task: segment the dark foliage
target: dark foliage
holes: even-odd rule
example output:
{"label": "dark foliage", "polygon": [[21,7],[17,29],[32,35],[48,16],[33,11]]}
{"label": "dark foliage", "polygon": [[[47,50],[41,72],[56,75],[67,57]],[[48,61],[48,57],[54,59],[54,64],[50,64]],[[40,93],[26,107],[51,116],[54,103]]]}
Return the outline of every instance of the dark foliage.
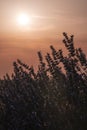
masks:
{"label": "dark foliage", "polygon": [[69,37],[68,37],[66,33],[63,33],[64,37],[64,38],[63,42],[68,52],[67,56],[64,56],[62,50],[56,50],[53,46],[49,46],[52,52],[52,54],[47,53],[45,57],[45,63],[41,52],[38,52],[38,55],[40,63],[38,66],[38,70],[39,71],[35,72],[33,66],[29,66],[23,63],[18,59],[17,62],[13,63],[14,68],[14,72],[11,77],[7,74],[5,75],[3,80],[2,78],[0,81],[0,130],[86,130],[87,128],[87,61],[86,57],[81,48],[76,49],[74,46],[73,35]]}

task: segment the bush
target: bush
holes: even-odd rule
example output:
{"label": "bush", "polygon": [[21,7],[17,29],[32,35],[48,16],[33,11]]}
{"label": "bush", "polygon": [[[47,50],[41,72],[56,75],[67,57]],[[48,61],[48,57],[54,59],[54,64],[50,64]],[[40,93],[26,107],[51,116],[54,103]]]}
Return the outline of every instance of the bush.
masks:
{"label": "bush", "polygon": [[87,127],[87,72],[87,61],[86,57],[81,48],[76,49],[74,46],[73,36],[72,34],[69,38],[66,33],[63,33],[64,37],[63,43],[68,51],[68,52],[67,56],[64,56],[62,50],[56,50],[53,46],[49,46],[52,52],[52,54],[47,53],[45,57],[45,63],[41,52],[38,52],[39,61],[40,63],[38,66],[38,70],[39,71],[35,72],[33,66],[28,66],[18,59],[17,61],[13,63],[14,71],[14,72],[11,77],[7,74],[3,77],[5,78],[0,80],[0,129],[3,130],[37,130],[35,129],[42,130],[85,130]]}

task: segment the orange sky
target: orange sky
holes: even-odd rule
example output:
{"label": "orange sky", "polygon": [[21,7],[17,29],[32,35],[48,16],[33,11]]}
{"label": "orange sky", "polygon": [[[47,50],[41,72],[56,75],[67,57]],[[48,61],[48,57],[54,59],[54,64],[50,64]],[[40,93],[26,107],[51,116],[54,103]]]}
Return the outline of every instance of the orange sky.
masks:
{"label": "orange sky", "polygon": [[[10,73],[12,70],[12,62],[18,58],[31,65],[33,64],[35,67],[38,62],[37,59],[37,55],[36,55],[38,50],[42,50],[43,54],[49,50],[49,45],[53,44],[53,45],[59,49],[60,48],[64,48],[61,42],[63,38],[62,33],[62,32],[66,31],[69,35],[74,33],[75,37],[75,45],[82,48],[85,52],[86,54],[87,50],[87,28],[86,30],[87,24],[87,0],[0,0],[0,77],[2,77],[6,72]],[[31,23],[23,27],[18,25],[17,20],[17,15],[23,13],[23,12],[28,15],[28,16],[31,20]]]}

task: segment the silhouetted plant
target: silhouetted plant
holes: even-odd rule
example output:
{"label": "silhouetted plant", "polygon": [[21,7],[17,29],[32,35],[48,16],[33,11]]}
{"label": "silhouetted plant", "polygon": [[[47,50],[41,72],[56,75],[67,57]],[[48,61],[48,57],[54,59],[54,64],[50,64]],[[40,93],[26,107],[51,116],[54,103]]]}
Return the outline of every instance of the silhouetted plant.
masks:
{"label": "silhouetted plant", "polygon": [[63,43],[68,51],[67,57],[66,55],[65,57],[62,50],[57,50],[51,45],[50,47],[52,54],[47,53],[45,57],[43,57],[41,52],[39,51],[38,53],[39,63],[37,72],[35,72],[33,66],[29,66],[18,59],[17,60],[16,62],[13,62],[14,71],[11,77],[7,73],[2,80],[1,78],[0,81],[0,129],[3,130],[37,130],[35,129],[42,130],[83,130],[87,129],[87,74],[87,61],[86,56],[83,52],[81,48],[75,48],[74,45],[74,37],[72,34],[69,38],[66,32],[63,33],[64,37]]}

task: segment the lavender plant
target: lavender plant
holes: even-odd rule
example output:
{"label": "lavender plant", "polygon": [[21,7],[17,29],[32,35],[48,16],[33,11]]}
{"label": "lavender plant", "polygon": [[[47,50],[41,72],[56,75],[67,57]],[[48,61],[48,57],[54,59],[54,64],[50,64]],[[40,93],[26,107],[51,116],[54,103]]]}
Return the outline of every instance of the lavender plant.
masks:
{"label": "lavender plant", "polygon": [[66,55],[65,57],[62,50],[56,50],[51,44],[50,48],[52,53],[50,55],[48,52],[44,58],[39,50],[38,54],[39,62],[37,73],[32,66],[30,66],[24,63],[20,60],[19,59],[15,62],[13,63],[14,71],[11,77],[7,73],[2,80],[1,78],[0,81],[0,129],[3,130],[37,130],[35,129],[42,130],[85,130],[87,127],[87,72],[87,61],[86,56],[83,52],[81,48],[75,48],[74,45],[74,36],[72,35],[69,37],[65,32],[63,33],[64,37],[63,43],[68,51],[67,57]]}

